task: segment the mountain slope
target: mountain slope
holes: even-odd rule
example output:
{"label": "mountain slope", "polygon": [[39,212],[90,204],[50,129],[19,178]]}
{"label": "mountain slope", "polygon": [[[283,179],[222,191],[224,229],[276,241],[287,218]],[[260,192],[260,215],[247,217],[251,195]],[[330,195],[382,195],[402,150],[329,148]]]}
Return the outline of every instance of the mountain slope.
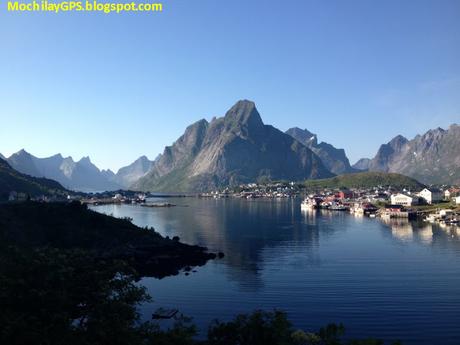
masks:
{"label": "mountain slope", "polygon": [[306,129],[303,130],[297,127],[287,129],[285,133],[291,136],[312,150],[315,154],[319,156],[321,160],[328,170],[335,174],[341,174],[345,173],[356,172],[356,170],[351,167],[348,159],[343,149],[338,149],[330,144],[324,142],[318,143],[316,134],[311,133]]}
{"label": "mountain slope", "polygon": [[7,200],[10,192],[13,191],[29,194],[30,196],[47,195],[54,195],[56,194],[63,195],[67,194],[65,188],[57,182],[49,179],[42,178],[38,178],[23,174],[15,170],[4,160],[0,158],[0,200]]}
{"label": "mountain slope", "polygon": [[416,178],[424,183],[432,184],[451,183],[460,183],[460,126],[453,124],[446,130],[439,128],[430,130],[422,135],[417,135],[413,140],[408,140],[400,136],[395,137],[388,144],[382,145],[377,154],[371,161],[369,165],[369,171],[382,171],[395,172]]}
{"label": "mountain slope", "polygon": [[408,139],[400,135],[398,135],[386,144],[381,145],[376,155],[369,163],[368,169],[371,171],[383,171],[388,172],[390,168],[391,161],[398,156],[406,143],[408,143]]}
{"label": "mountain slope", "polygon": [[151,161],[145,156],[141,156],[135,161],[131,164],[125,167],[119,169],[119,171],[112,178],[116,183],[124,187],[129,187],[150,171],[153,165],[153,161]]}
{"label": "mountain slope", "polygon": [[367,158],[362,158],[358,160],[352,167],[355,169],[363,171],[367,171],[369,168],[369,166],[371,159]]}
{"label": "mountain slope", "polygon": [[398,188],[409,188],[412,190],[419,190],[425,187],[424,185],[412,178],[400,174],[379,172],[363,172],[359,173],[356,173],[340,175],[332,178],[306,181],[305,184],[307,189],[340,188],[350,189],[351,188],[370,188],[378,186],[390,186]]}
{"label": "mountain slope", "polygon": [[254,103],[249,101],[239,101],[228,111],[224,117],[214,119],[209,123],[205,120],[201,120],[188,127],[183,135],[171,146],[166,147],[163,153],[155,161],[149,173],[134,184],[133,188],[145,190],[175,192],[208,190],[216,187],[251,182],[264,177],[276,179],[298,180],[333,176],[312,151],[291,137],[271,126],[264,125]]}
{"label": "mountain slope", "polygon": [[112,181],[114,174],[110,175],[107,171],[101,172],[90,160],[88,156],[75,163],[71,157],[64,158],[59,154],[45,158],[38,158],[23,150],[21,150],[7,159],[8,163],[15,169],[20,172],[32,176],[49,178],[57,181],[67,188],[80,191],[90,191],[113,190],[120,189],[119,185]]}

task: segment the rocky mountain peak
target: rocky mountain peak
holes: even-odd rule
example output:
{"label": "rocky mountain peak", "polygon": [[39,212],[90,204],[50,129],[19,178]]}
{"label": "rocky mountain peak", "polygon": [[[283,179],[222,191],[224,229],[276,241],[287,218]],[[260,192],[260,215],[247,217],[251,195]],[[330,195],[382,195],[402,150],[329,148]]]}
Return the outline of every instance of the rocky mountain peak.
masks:
{"label": "rocky mountain peak", "polygon": [[410,140],[401,135],[398,135],[392,139],[388,144],[393,150],[397,151]]}
{"label": "rocky mountain peak", "polygon": [[233,126],[243,126],[247,127],[251,129],[256,129],[261,127],[264,125],[259,113],[257,110],[254,102],[246,100],[239,100],[225,115],[225,121],[228,125]]}
{"label": "rocky mountain peak", "polygon": [[78,162],[78,163],[87,164],[92,164],[89,156],[84,156],[86,157],[82,157]]}
{"label": "rocky mountain peak", "polygon": [[351,167],[348,159],[343,149],[339,149],[325,142],[318,143],[317,135],[311,132],[307,129],[301,129],[298,127],[293,127],[286,131],[286,133],[310,149],[319,157],[326,168],[335,174],[339,174],[356,172],[354,168]]}
{"label": "rocky mountain peak", "polygon": [[314,146],[318,145],[317,135],[311,132],[307,129],[302,129],[298,127],[294,127],[287,130],[286,133],[287,134],[293,137],[299,141],[304,144],[309,144]]}
{"label": "rocky mountain peak", "polygon": [[183,135],[172,145],[166,147],[163,154],[153,162],[151,170],[132,185],[133,189],[153,191],[171,192],[194,191],[207,191],[221,186],[234,185],[256,181],[260,178],[267,178],[275,180],[289,180],[298,181],[309,178],[329,177],[333,175],[310,149],[290,136],[269,125],[264,124],[254,102],[246,100],[240,100],[226,112],[224,117],[214,119],[209,123],[201,120],[188,127]]}
{"label": "rocky mountain peak", "polygon": [[22,149],[12,155],[13,156],[32,157],[30,156],[33,156],[24,149]]}
{"label": "rocky mountain peak", "polygon": [[382,145],[376,155],[371,161],[369,167],[369,171],[383,171],[401,173],[415,178],[425,183],[456,183],[460,182],[460,156],[459,152],[460,144],[460,134],[457,125],[453,124],[446,130],[439,128],[432,129],[410,140],[400,136],[396,137],[386,144]]}

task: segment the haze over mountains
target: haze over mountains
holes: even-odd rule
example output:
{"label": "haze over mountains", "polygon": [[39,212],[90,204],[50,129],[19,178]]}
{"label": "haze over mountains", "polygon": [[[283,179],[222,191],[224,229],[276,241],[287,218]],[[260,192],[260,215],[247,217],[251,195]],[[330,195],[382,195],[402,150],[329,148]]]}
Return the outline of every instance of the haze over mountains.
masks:
{"label": "haze over mountains", "polygon": [[143,177],[152,169],[154,162],[149,160],[146,156],[142,156],[129,165],[120,169],[117,173],[111,180],[114,181],[118,184],[124,187],[129,187],[136,183],[139,179]]}
{"label": "haze over mountains", "polygon": [[65,158],[60,154],[45,158],[38,158],[23,150],[22,150],[10,156],[7,160],[11,167],[24,174],[36,177],[44,177],[55,180],[60,183],[65,187],[72,190],[87,191],[94,191],[115,190],[121,187],[112,180],[114,175],[111,171],[101,171],[90,161],[89,157],[85,157],[76,162],[70,157]]}
{"label": "haze over mountains", "polygon": [[142,155],[129,165],[120,169],[116,174],[110,170],[99,170],[87,156],[76,162],[70,157],[65,158],[60,154],[45,158],[38,158],[22,150],[5,159],[0,153],[0,158],[6,160],[10,166],[21,173],[36,177],[44,177],[57,181],[68,189],[82,191],[95,191],[128,189],[163,192],[197,192],[225,186],[271,179],[297,181],[327,177],[360,171],[393,172],[407,175],[427,184],[460,183],[460,126],[453,124],[446,130],[439,128],[431,130],[410,140],[399,135],[381,146],[374,158],[362,158],[351,167],[344,150],[323,142],[318,143],[317,135],[294,126],[284,133],[272,126],[264,124],[253,102],[245,100],[237,102],[223,117],[213,119],[209,122],[203,119],[187,127],[183,135],[153,161]]}

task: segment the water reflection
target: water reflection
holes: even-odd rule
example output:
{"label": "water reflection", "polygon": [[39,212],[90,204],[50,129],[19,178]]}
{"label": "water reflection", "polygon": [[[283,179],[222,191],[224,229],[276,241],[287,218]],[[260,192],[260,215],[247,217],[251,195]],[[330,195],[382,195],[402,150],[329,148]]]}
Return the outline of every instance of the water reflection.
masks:
{"label": "water reflection", "polygon": [[332,321],[346,323],[350,336],[377,336],[387,341],[398,338],[408,345],[458,344],[460,317],[460,246],[459,231],[456,227],[394,219],[388,221],[351,215],[346,212],[316,211],[300,211],[300,200],[284,200],[194,199],[167,199],[178,206],[174,208],[146,208],[134,205],[102,206],[97,210],[120,217],[132,217],[139,226],[154,226],[161,234],[171,236],[178,235],[183,242],[205,245],[214,251],[221,250],[227,254],[223,260],[211,262],[190,276],[181,275],[161,280],[146,278],[143,282],[158,305],[144,306],[147,317],[157,306],[179,308],[189,315],[193,315],[197,324],[205,330],[209,322],[217,316],[228,319],[238,313],[260,308],[267,309],[279,308],[287,311],[296,327],[313,329]]}
{"label": "water reflection", "polygon": [[385,224],[391,229],[391,234],[393,238],[403,243],[409,243],[409,242],[441,247],[445,247],[449,246],[458,248],[460,245],[459,231],[458,226],[432,223],[421,221],[410,221],[406,219],[389,219],[381,218],[380,221]]}
{"label": "water reflection", "polygon": [[[228,266],[227,273],[231,280],[241,283],[242,287],[258,290],[264,285],[260,277],[265,261],[270,259],[267,253],[290,253],[300,250],[303,264],[310,266],[318,265],[320,261],[317,251],[320,243],[320,237],[328,238],[341,229],[335,225],[345,214],[331,214],[331,212],[301,212],[299,202],[295,200],[280,200],[190,199],[168,200],[178,205],[174,208],[146,208],[135,205],[111,205],[97,206],[96,210],[119,217],[131,216],[136,224],[142,226],[152,226],[162,234],[170,237],[178,235],[184,243],[204,245],[212,251],[223,251],[227,257],[217,263]],[[273,249],[279,247],[279,251]]]}

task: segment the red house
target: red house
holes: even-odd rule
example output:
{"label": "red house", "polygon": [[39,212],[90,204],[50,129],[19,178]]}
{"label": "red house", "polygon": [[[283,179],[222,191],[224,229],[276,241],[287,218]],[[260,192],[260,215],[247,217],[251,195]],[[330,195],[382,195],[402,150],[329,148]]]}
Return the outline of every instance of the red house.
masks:
{"label": "red house", "polygon": [[353,193],[350,191],[340,191],[335,194],[335,196],[339,199],[349,199],[353,198]]}

